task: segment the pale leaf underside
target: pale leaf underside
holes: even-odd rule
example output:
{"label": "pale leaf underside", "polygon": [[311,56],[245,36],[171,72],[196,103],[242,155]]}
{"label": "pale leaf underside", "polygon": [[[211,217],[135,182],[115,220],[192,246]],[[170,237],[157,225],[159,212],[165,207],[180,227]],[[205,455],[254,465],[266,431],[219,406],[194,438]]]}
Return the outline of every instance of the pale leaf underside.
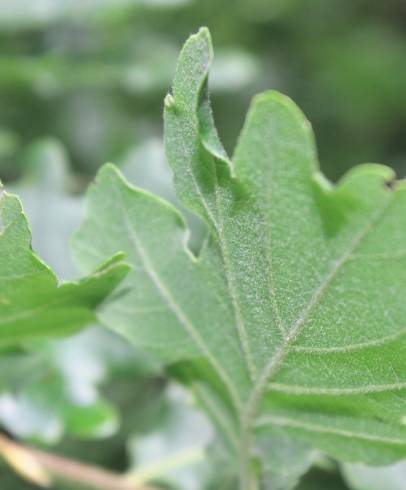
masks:
{"label": "pale leaf underside", "polygon": [[167,157],[172,168],[178,199],[208,225],[208,240],[197,258],[187,250],[188,231],[180,214],[172,206],[154,196],[129,185],[112,165],[104,166],[89,192],[87,218],[75,238],[74,246],[77,262],[85,272],[115,252],[124,251],[133,268],[114,299],[104,308],[100,319],[135,343],[168,363],[204,358],[227,393],[237,415],[252,430],[274,427],[343,459],[381,463],[406,456],[405,398],[406,378],[406,190],[404,182],[393,182],[393,172],[385,166],[369,164],[356,167],[334,187],[320,175],[311,126],[291,100],[273,91],[259,95],[253,101],[232,158],[228,158],[216,134],[207,93],[207,79],[212,57],[211,41],[206,28],[190,38],[181,52],[172,92],[165,100],[165,137]]}

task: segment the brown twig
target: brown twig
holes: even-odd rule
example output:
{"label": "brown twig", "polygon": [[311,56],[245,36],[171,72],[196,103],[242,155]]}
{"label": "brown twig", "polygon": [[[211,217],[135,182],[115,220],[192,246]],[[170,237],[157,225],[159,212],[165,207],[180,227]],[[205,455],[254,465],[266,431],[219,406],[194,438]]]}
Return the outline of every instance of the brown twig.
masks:
{"label": "brown twig", "polygon": [[44,488],[51,487],[53,479],[58,479],[73,482],[95,490],[159,490],[150,486],[135,484],[127,475],[118,473],[70,459],[52,454],[38,449],[30,448],[11,440],[3,434],[0,434],[0,454],[19,475]]}

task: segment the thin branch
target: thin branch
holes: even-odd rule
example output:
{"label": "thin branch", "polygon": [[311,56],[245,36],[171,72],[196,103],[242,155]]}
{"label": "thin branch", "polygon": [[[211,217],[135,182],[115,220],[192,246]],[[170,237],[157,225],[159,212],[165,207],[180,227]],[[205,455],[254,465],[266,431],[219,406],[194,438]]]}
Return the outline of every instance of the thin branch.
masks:
{"label": "thin branch", "polygon": [[34,448],[30,448],[11,440],[3,434],[0,434],[0,454],[19,475],[28,480],[44,488],[50,488],[52,483],[53,479],[58,479],[73,482],[88,488],[95,490],[159,490],[155,487],[148,486],[141,484],[136,484],[128,475],[106,470],[102,468],[59,456],[40,450]]}

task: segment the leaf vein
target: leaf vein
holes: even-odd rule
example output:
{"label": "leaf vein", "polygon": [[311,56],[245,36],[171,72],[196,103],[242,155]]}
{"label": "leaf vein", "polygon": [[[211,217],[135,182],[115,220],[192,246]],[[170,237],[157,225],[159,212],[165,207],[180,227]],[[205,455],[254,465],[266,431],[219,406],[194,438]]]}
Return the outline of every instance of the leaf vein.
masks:
{"label": "leaf vein", "polygon": [[173,313],[185,330],[193,340],[203,355],[205,355],[229,391],[236,409],[240,408],[240,400],[235,386],[231,379],[219,363],[206,344],[196,328],[175,300],[168,289],[163,282],[154,268],[148,254],[139,239],[134,225],[130,219],[126,208],[122,200],[122,195],[118,191],[119,199],[119,204],[124,217],[125,225],[132,243],[144,266],[145,271],[151,280],[160,295],[169,308]]}
{"label": "leaf vein", "polygon": [[256,426],[260,427],[268,425],[275,425],[283,427],[287,427],[300,429],[311,432],[323,433],[364,440],[372,442],[385,443],[397,445],[406,445],[406,439],[383,436],[375,434],[343,429],[332,427],[327,427],[322,425],[309,422],[305,422],[297,419],[292,419],[285,417],[274,415],[267,415],[262,417],[257,421]]}
{"label": "leaf vein", "polygon": [[265,366],[259,378],[252,391],[249,399],[246,405],[244,417],[246,426],[249,426],[255,414],[258,405],[270,381],[276,374],[283,364],[284,360],[291,349],[293,344],[297,339],[308,319],[313,309],[319,302],[321,298],[333,280],[354,252],[388,209],[389,205],[392,201],[388,199],[370,218],[365,225],[349,244],[348,248],[344,251],[340,257],[334,261],[331,269],[314,292],[309,302],[301,314],[293,323],[282,343],[276,352]]}

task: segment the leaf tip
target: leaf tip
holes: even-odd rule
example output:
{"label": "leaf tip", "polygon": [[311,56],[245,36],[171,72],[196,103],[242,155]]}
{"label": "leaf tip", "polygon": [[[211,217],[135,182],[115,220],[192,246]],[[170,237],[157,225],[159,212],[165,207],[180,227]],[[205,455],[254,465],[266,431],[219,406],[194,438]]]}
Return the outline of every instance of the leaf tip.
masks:
{"label": "leaf tip", "polygon": [[116,173],[117,169],[115,165],[113,163],[109,162],[108,162],[104,164],[99,171],[99,175],[101,173]]}
{"label": "leaf tip", "polygon": [[107,162],[100,168],[96,176],[96,183],[107,182],[125,181],[125,180],[118,167],[114,164],[110,162]]}
{"label": "leaf tip", "polygon": [[207,27],[201,27],[197,33],[191,35],[184,44],[179,56],[173,84],[172,96],[179,104],[179,100],[183,100],[186,106],[194,105],[197,101],[193,101],[198,95],[204,82],[207,78],[213,58],[213,50],[210,32]]}
{"label": "leaf tip", "polygon": [[181,64],[182,60],[186,60],[191,53],[197,56],[198,60],[203,60],[203,64],[207,67],[205,68],[208,69],[213,57],[213,47],[211,35],[209,29],[206,27],[202,27],[195,33],[190,35],[186,41],[181,51],[178,63]]}
{"label": "leaf tip", "polygon": [[297,105],[290,97],[275,90],[269,90],[254,96],[253,101],[253,106],[255,107],[260,105],[277,106],[285,108],[288,111],[296,118],[299,119],[304,130],[311,131],[312,129],[311,123],[309,121]]}
{"label": "leaf tip", "polygon": [[196,33],[191,35],[189,39],[189,40],[196,41],[201,41],[205,43],[209,49],[212,49],[212,40],[209,28],[205,26],[203,26],[199,28],[199,29]]}

